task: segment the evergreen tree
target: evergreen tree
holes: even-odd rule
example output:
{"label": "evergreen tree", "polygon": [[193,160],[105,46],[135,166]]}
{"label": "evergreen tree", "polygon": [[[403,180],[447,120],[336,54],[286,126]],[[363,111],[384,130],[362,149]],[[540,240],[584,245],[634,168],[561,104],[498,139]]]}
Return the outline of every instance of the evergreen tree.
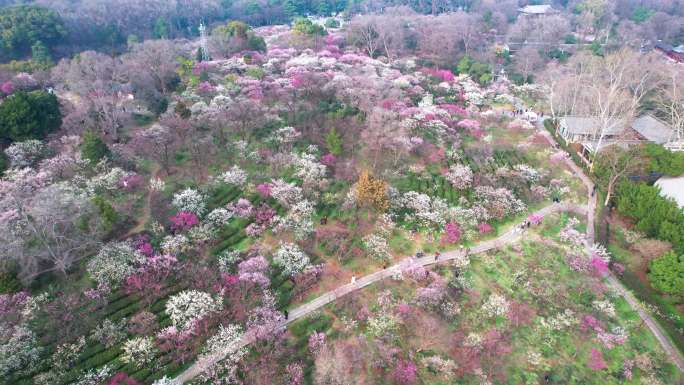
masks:
{"label": "evergreen tree", "polygon": [[684,295],[684,256],[677,256],[673,251],[668,253],[654,260],[649,263],[649,271],[648,276],[651,283],[654,288],[665,293],[676,295]]}
{"label": "evergreen tree", "polygon": [[0,105],[0,138],[13,141],[20,141],[30,139],[42,139],[49,133],[59,128],[62,122],[62,117],[59,107],[59,103],[55,95],[42,91],[37,91],[27,92],[19,91],[7,98]]}
{"label": "evergreen tree", "polygon": [[160,17],[156,19],[153,31],[155,38],[162,39],[167,39],[169,36],[168,25],[167,20],[162,17]]}
{"label": "evergreen tree", "polygon": [[13,7],[2,7],[0,13],[0,53],[3,53],[12,58],[17,58],[26,53],[38,42],[42,42],[45,46],[50,46],[62,40],[68,34],[60,17],[53,11],[45,8],[34,6],[15,6]]}
{"label": "evergreen tree", "polygon": [[44,68],[50,67],[54,64],[52,58],[48,49],[46,45],[40,41],[35,42],[31,47],[32,53],[32,61]]}
{"label": "evergreen tree", "polygon": [[83,141],[80,148],[82,157],[88,160],[94,164],[101,160],[101,159],[110,155],[110,151],[106,144],[100,137],[89,130],[84,133],[83,137]]}
{"label": "evergreen tree", "polygon": [[342,140],[341,136],[337,133],[336,129],[333,127],[326,136],[326,145],[329,152],[334,155],[337,156],[341,155],[343,150],[342,144]]}

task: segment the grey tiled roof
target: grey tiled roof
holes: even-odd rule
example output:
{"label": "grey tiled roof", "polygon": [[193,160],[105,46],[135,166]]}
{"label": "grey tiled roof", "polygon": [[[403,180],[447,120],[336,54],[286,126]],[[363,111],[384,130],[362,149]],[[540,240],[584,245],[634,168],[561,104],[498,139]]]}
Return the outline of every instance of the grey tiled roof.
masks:
{"label": "grey tiled roof", "polygon": [[669,141],[673,133],[672,129],[664,123],[650,115],[643,115],[632,123],[631,127],[649,141],[659,144],[663,144]]}

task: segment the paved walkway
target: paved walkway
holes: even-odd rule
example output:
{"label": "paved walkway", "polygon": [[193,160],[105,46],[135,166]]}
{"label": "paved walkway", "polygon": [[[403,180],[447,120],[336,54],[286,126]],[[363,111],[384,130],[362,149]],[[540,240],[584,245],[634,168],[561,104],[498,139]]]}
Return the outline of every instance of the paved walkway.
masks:
{"label": "paved walkway", "polygon": [[[437,260],[433,255],[415,259],[406,259],[385,269],[367,275],[358,279],[354,282],[339,287],[320,296],[313,300],[290,311],[288,319],[279,326],[283,327],[319,309],[345,295],[379,281],[388,278],[410,266],[426,266],[450,261],[462,256],[464,251],[457,249],[443,253]],[[218,354],[200,359],[176,378],[179,383],[189,381],[200,374],[207,368],[224,358],[228,354],[253,342],[248,335],[241,340]],[[509,231],[494,239],[482,242],[470,249],[470,255],[482,253],[517,241],[525,233],[519,226],[515,226]],[[580,215],[586,215],[586,207],[578,205],[565,203],[557,203],[545,207],[533,213],[541,216],[545,216],[555,212],[574,212]]]}
{"label": "paved walkway", "polygon": [[[309,302],[289,311],[289,318],[279,326],[283,327],[317,310],[341,297],[381,280],[390,277],[396,273],[405,269],[410,261],[412,266],[426,266],[449,261],[462,256],[463,251],[457,249],[442,254],[438,260],[431,256],[411,260],[407,259],[383,270],[364,276],[352,283],[344,285],[326,293]],[[596,194],[592,195],[594,184],[574,162],[569,157],[564,161],[577,177],[581,179],[587,190],[589,204],[586,206],[567,203],[558,203],[544,207],[533,214],[544,216],[556,212],[574,212],[578,214],[587,216],[587,252],[589,253],[594,241],[594,222],[597,199]],[[611,274],[606,277],[608,284],[626,300],[639,315],[652,332],[670,358],[684,372],[684,359],[678,349],[674,346],[660,326],[650,315],[633,295]],[[219,361],[232,352],[253,342],[252,338],[246,336],[238,342],[217,354],[200,359],[179,375],[175,380],[179,383],[187,382],[199,375],[207,368]],[[494,239],[482,242],[470,249],[470,255],[481,253],[498,248],[518,240],[525,231],[516,226],[509,231]],[[551,143],[555,143],[554,139],[543,127],[540,131]]]}
{"label": "paved walkway", "polygon": [[[610,287],[622,296],[626,301],[639,315],[645,324],[651,331],[667,354],[680,370],[684,373],[684,358],[677,347],[673,345],[668,335],[659,324],[625,286],[611,272],[606,276],[606,280]],[[587,252],[591,253],[591,248],[595,239],[595,213],[597,205],[597,194],[592,194],[594,187],[593,181],[584,173],[583,169],[576,165],[570,157],[566,157],[565,162],[577,177],[581,179],[587,190],[588,198],[587,213]],[[540,131],[551,143],[556,143],[553,137],[548,131],[544,129],[542,124]]]}

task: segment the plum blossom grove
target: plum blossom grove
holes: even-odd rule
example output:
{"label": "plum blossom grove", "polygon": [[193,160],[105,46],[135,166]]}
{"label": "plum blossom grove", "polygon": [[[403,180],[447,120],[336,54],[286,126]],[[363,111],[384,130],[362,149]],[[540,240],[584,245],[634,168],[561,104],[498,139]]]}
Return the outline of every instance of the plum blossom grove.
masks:
{"label": "plum blossom grove", "polygon": [[[11,384],[178,384],[176,377],[195,362],[207,362],[197,381],[215,384],[303,383],[474,383],[533,382],[549,376],[569,383],[574,372],[581,383],[610,375],[610,384],[627,379],[676,379],[654,342],[636,343],[644,334],[602,280],[615,261],[605,247],[596,246],[588,257],[579,220],[561,215],[527,215],[557,197],[579,203],[582,191],[572,184],[563,154],[535,141],[532,124],[508,116],[506,108],[524,103],[520,89],[503,78],[489,83],[413,57],[371,57],[362,52],[361,30],[372,40],[378,31],[351,25],[348,37],[333,27],[324,34],[301,32],[317,29],[302,19],[294,25],[257,28],[230,23],[209,36],[212,60],[198,61],[188,42],[134,43],[122,59],[91,52],[61,62],[54,70],[64,113],[63,130],[45,140],[16,141],[4,150],[9,164],[0,181],[0,375]],[[391,277],[295,320],[293,309],[356,279],[398,263]],[[518,225],[521,217],[531,222],[530,241],[470,256],[469,249]],[[417,265],[419,254],[431,258],[451,252],[449,261],[432,268]],[[387,51],[409,35],[378,35]],[[14,94],[16,84],[3,82],[0,93]],[[86,144],[84,124],[100,141]],[[263,38],[267,49],[244,49]],[[450,24],[456,30],[468,20]],[[122,66],[133,55],[135,65]],[[420,46],[426,53],[436,47]]]}

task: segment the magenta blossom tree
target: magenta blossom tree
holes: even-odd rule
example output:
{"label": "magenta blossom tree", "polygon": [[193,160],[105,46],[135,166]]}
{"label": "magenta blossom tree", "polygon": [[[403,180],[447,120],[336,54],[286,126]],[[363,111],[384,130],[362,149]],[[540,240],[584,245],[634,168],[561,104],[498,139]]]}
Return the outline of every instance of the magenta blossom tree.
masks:
{"label": "magenta blossom tree", "polygon": [[396,365],[394,369],[393,376],[398,384],[407,385],[412,385],[416,383],[417,379],[417,369],[416,364],[409,360],[399,360]]}
{"label": "magenta blossom tree", "polygon": [[442,238],[442,242],[445,243],[456,244],[461,238],[462,232],[458,224],[452,221],[446,224],[444,229],[444,233]]}
{"label": "magenta blossom tree", "polygon": [[326,166],[330,166],[334,165],[337,159],[335,155],[331,154],[325,154],[327,155],[323,155],[320,160],[321,164],[325,165]]}
{"label": "magenta blossom tree", "polygon": [[0,85],[0,92],[1,92],[6,95],[8,95],[12,94],[14,90],[14,86],[12,82],[10,81],[6,81]]}
{"label": "magenta blossom tree", "polygon": [[609,272],[608,264],[601,258],[596,256],[594,256],[591,261],[591,264],[597,274],[603,276],[607,275]]}
{"label": "magenta blossom tree", "polygon": [[200,223],[197,217],[194,213],[186,211],[182,211],[170,218],[171,222],[171,228],[173,232],[179,232],[187,230]]}

